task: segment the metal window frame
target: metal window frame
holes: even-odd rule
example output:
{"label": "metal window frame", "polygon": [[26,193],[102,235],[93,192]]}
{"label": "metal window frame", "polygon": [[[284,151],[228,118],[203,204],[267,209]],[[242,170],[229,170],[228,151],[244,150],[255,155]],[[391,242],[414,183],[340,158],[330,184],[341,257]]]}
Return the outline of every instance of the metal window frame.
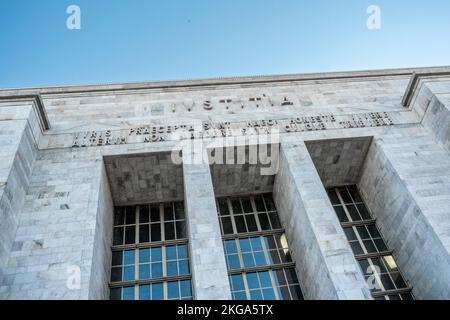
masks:
{"label": "metal window frame", "polygon": [[[221,196],[216,198],[216,203],[218,211],[217,213],[221,229],[222,239],[223,243],[228,240],[235,240],[239,261],[241,268],[230,270],[227,265],[228,276],[231,284],[231,276],[238,275],[242,275],[246,297],[249,301],[250,298],[250,290],[247,281],[247,273],[267,272],[269,273],[276,300],[281,300],[278,290],[279,286],[277,286],[274,271],[279,270],[283,270],[283,275],[287,281],[285,270],[293,268],[295,270],[296,264],[294,261],[285,263],[272,264],[268,264],[264,266],[258,266],[247,268],[243,267],[244,265],[239,240],[249,238],[269,236],[273,236],[285,234],[284,228],[274,228],[273,224],[268,213],[276,213],[278,221],[281,225],[277,210],[269,210],[265,202],[264,196],[269,195],[273,197],[272,193],[260,193],[256,194],[229,196]],[[221,217],[230,217],[233,230],[233,234],[224,234]],[[237,232],[234,216],[243,216],[247,232]],[[245,216],[250,214],[254,216],[258,230],[248,232],[247,222]],[[263,230],[259,218],[260,213],[266,213],[271,230]],[[249,198],[253,212],[245,212],[242,203],[242,198]],[[228,208],[228,214],[224,215],[220,213],[219,199],[225,200]],[[238,199],[242,212],[235,214],[232,205],[231,200]],[[261,197],[265,211],[258,211],[256,204],[256,197]],[[266,246],[265,242],[261,241],[266,262],[270,261],[268,257],[270,251]],[[294,284],[287,283],[286,286],[288,288],[291,300],[293,298],[290,286]],[[282,249],[276,243],[276,248],[277,252]],[[300,286],[297,275],[297,281],[294,285]],[[225,258],[227,257],[227,253],[225,253]],[[288,242],[288,248],[290,247]]]}
{"label": "metal window frame", "polygon": [[[110,246],[111,252],[115,252],[131,250],[135,250],[134,273],[134,280],[128,281],[119,281],[113,282],[109,279],[109,289],[121,288],[121,298],[123,298],[123,288],[134,287],[134,299],[139,301],[139,286],[158,283],[163,283],[163,299],[168,300],[168,282],[178,281],[178,285],[181,299],[181,292],[180,281],[187,280],[191,281],[191,298],[194,299],[194,292],[192,286],[192,269],[190,265],[190,253],[188,245],[186,217],[185,209],[183,219],[177,219],[175,212],[175,203],[180,201],[170,201],[168,202],[163,202],[125,206],[118,206],[127,208],[129,207],[134,208],[134,213],[135,217],[134,224],[126,224],[126,214],[122,225],[114,225],[113,228],[120,227],[124,227],[123,244]],[[159,222],[161,230],[161,241],[151,241],[144,243],[140,243],[139,239],[140,225],[140,208],[144,206],[149,206],[149,214],[151,218],[151,205],[159,205]],[[150,248],[162,247],[162,269],[163,277],[139,280],[139,250]],[[186,245],[187,249],[187,259],[189,266],[189,274],[183,275],[167,276],[167,265],[166,248],[170,246],[176,246],[178,245]],[[166,240],[165,231],[164,206],[169,203],[172,205],[173,219],[166,222],[173,222],[175,239]],[[135,240],[133,244],[125,244],[126,226],[134,226],[135,230]],[[184,221],[185,231],[185,238],[179,238],[176,229],[176,221]],[[151,225],[150,220],[142,225]],[[149,231],[149,240],[151,240],[151,228]],[[112,260],[109,268],[112,269]],[[178,260],[178,248],[177,250],[177,262]],[[114,207],[115,210],[119,207]],[[178,262],[177,267],[178,270]]]}
{"label": "metal window frame", "polygon": [[[343,185],[327,188],[329,190],[333,190],[338,198],[340,204],[334,204],[333,207],[338,206],[342,207],[348,220],[347,222],[340,222],[342,228],[351,227],[364,253],[362,254],[354,254],[357,261],[367,259],[370,265],[374,265],[371,258],[382,258],[386,256],[392,256],[397,266],[397,272],[405,283],[407,287],[403,288],[397,288],[393,290],[388,290],[383,286],[380,275],[387,274],[393,284],[396,288],[396,284],[389,271],[381,274],[376,273],[373,274],[377,283],[380,287],[382,291],[371,292],[371,294],[374,298],[387,296],[391,295],[408,293],[414,298],[411,287],[408,281],[403,275],[399,268],[395,258],[394,251],[389,249],[381,231],[376,224],[376,220],[362,198],[357,185]],[[367,226],[370,225],[374,225],[380,235],[383,242],[388,250],[377,252],[368,252],[360,235],[356,228],[358,226]],[[354,221],[353,220],[347,208],[347,204],[351,204],[355,206],[362,220]],[[359,210],[356,204],[363,204],[371,217],[371,219],[364,219]],[[363,202],[356,202],[351,193],[348,189],[350,186],[354,186]],[[349,195],[352,201],[351,203],[345,203],[339,189],[341,189],[344,188]],[[372,235],[369,232],[370,239],[374,244]],[[362,269],[364,276],[366,272]],[[347,240],[350,245],[350,241],[347,238]]]}

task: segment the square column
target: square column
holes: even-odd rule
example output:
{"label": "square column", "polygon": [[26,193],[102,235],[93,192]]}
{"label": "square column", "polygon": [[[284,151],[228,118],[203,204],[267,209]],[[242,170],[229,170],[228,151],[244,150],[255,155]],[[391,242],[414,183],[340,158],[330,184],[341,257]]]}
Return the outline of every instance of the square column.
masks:
{"label": "square column", "polygon": [[333,300],[360,299],[371,299],[370,292],[333,208],[305,144],[294,137],[283,137],[280,150],[280,168],[275,180],[274,191],[274,197],[294,258],[300,283],[306,299],[328,299]]}
{"label": "square column", "polygon": [[207,157],[205,150],[201,150],[187,151],[183,153],[183,165],[184,185],[186,216],[188,228],[191,266],[193,281],[192,279],[195,300],[231,300],[231,294],[221,234],[216,206],[214,191]]}

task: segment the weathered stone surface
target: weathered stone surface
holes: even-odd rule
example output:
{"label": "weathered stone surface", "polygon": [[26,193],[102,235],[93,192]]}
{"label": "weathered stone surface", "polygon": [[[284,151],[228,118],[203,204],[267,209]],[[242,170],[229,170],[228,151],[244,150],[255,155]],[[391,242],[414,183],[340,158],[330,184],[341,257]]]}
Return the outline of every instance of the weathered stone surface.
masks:
{"label": "weathered stone surface", "polygon": [[[450,221],[449,84],[448,76],[422,78],[413,93],[410,108],[402,107],[402,98],[413,69],[370,72],[235,79],[224,79],[146,84],[131,84],[35,89],[42,95],[50,126],[47,131],[35,102],[25,102],[18,96],[28,94],[28,90],[0,90],[0,96],[19,95],[0,101],[0,299],[108,299],[112,208],[117,203],[185,199],[188,219],[191,261],[195,297],[199,299],[229,299],[230,291],[214,197],[233,193],[273,191],[297,266],[298,277],[305,297],[311,299],[371,299],[364,281],[325,193],[323,184],[357,183],[417,298],[449,299],[449,247]],[[207,140],[205,126],[215,125],[217,136],[228,135],[227,123],[235,130],[230,135],[241,134],[244,127],[247,134],[265,136],[267,128],[281,128],[279,137],[281,141],[280,170],[273,175],[261,177],[256,166],[237,165],[233,166],[184,163],[176,168],[166,163],[153,164],[147,157],[168,155],[173,150],[184,149],[179,136],[173,134],[176,126],[184,126],[188,134],[183,141],[191,139],[190,133],[195,132],[195,142]],[[77,266],[80,271],[79,288],[69,288],[70,271]],[[342,150],[346,142],[351,141],[336,163],[332,150]],[[101,132],[103,139],[118,132],[121,139],[98,141]],[[448,67],[425,71],[449,71]],[[328,141],[338,142],[331,149]]]}

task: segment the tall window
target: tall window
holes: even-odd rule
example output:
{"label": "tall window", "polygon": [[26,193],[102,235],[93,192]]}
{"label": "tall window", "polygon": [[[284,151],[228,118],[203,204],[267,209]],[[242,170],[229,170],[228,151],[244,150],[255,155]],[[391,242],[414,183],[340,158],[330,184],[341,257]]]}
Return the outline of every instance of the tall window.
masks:
{"label": "tall window", "polygon": [[110,291],[110,300],[159,300],[166,299],[171,300],[192,299],[191,278],[186,233],[184,207],[183,202],[170,202],[166,203],[120,207],[115,207],[113,237]]}
{"label": "tall window", "polygon": [[280,223],[278,215],[271,194],[253,196],[217,198],[217,204],[230,283],[233,299],[238,300],[294,300],[303,298],[295,270],[295,264],[292,260],[286,237]]}
{"label": "tall window", "polygon": [[356,258],[359,263],[371,290],[373,297],[377,300],[412,300],[413,297],[411,292],[412,288],[408,286],[400,272],[391,251],[386,245],[376,225],[376,222],[367,209],[358,191],[356,186],[343,186],[345,187],[331,188],[327,190],[330,199],[352,249]]}

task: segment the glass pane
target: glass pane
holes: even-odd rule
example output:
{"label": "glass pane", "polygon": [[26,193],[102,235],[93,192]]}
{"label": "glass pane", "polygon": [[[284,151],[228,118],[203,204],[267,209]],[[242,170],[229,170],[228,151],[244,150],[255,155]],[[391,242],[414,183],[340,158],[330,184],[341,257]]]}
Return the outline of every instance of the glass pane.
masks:
{"label": "glass pane", "polygon": [[159,222],[160,220],[160,209],[159,205],[151,205],[151,221],[154,222]]}
{"label": "glass pane", "polygon": [[282,269],[279,269],[274,271],[275,277],[275,281],[276,285],[285,285],[286,283],[286,281],[284,273]]}
{"label": "glass pane", "polygon": [[166,259],[169,260],[175,260],[177,259],[177,255],[176,246],[170,246],[166,247]]}
{"label": "glass pane", "polygon": [[122,267],[112,267],[111,272],[111,282],[117,282],[122,280]]}
{"label": "glass pane", "polygon": [[269,272],[265,271],[266,272],[260,272],[259,275],[261,286],[262,287],[272,287],[271,278]]}
{"label": "glass pane", "polygon": [[164,299],[164,291],[163,284],[161,283],[155,283],[157,284],[152,284],[152,300],[160,300]]}
{"label": "glass pane", "polygon": [[231,218],[229,217],[222,217],[221,220],[222,220],[222,224],[223,234],[233,234],[234,232],[232,226]]}
{"label": "glass pane", "polygon": [[381,238],[381,236],[375,224],[371,224],[366,226],[370,234],[373,238]]}
{"label": "glass pane", "polygon": [[255,252],[254,255],[256,266],[262,266],[266,265],[266,261],[265,256],[263,252]]}
{"label": "glass pane", "polygon": [[225,249],[226,253],[230,254],[231,253],[237,253],[237,249],[235,240],[226,240],[225,243]]}
{"label": "glass pane", "polygon": [[256,208],[258,212],[265,212],[266,210],[264,204],[263,199],[261,195],[259,195],[254,197]]}
{"label": "glass pane", "polygon": [[278,214],[275,212],[271,212],[273,213],[269,213],[270,222],[271,222],[273,230],[274,229],[280,229],[281,227],[280,220],[279,222]]}
{"label": "glass pane", "polygon": [[351,247],[355,255],[363,254],[364,252],[360,244],[358,243],[360,242],[355,241],[354,242],[350,242]]}
{"label": "glass pane", "polygon": [[331,203],[334,204],[340,204],[340,202],[338,198],[334,189],[328,189],[327,192],[329,198]]}
{"label": "glass pane", "polygon": [[296,272],[294,268],[288,268],[290,269],[285,269],[285,272],[288,284],[294,284],[298,283]]}
{"label": "glass pane", "polygon": [[246,226],[245,224],[244,217],[242,216],[235,216],[235,222],[238,234],[239,233],[243,233],[247,232]]}
{"label": "glass pane", "polygon": [[127,207],[126,212],[126,224],[135,224],[135,214],[134,207]]}
{"label": "glass pane", "polygon": [[151,248],[151,261],[155,262],[158,261],[162,261],[162,247],[154,247],[156,248]]}
{"label": "glass pane", "polygon": [[263,299],[262,292],[262,291],[258,289],[256,290],[250,290],[250,296],[251,300],[261,300]]}
{"label": "glass pane", "polygon": [[395,287],[393,283],[388,274],[382,274],[381,276],[380,274],[381,281],[383,285],[385,290],[394,290],[395,288]]}
{"label": "glass pane", "polygon": [[140,224],[144,223],[148,223],[149,221],[149,207],[146,205],[142,206],[140,206],[139,213],[139,222]]}
{"label": "glass pane", "polygon": [[177,266],[177,262],[175,261],[169,261],[171,262],[167,262],[167,276],[173,276],[178,275]]}
{"label": "glass pane", "polygon": [[161,233],[161,226],[158,222],[157,224],[152,224],[150,225],[151,229],[151,241],[153,242],[157,241],[161,241],[162,240]]}
{"label": "glass pane", "polygon": [[389,271],[390,272],[397,272],[398,270],[397,264],[396,263],[393,257],[394,256],[389,255],[387,256],[383,256],[382,259],[384,263],[384,264]]}
{"label": "glass pane", "polygon": [[237,214],[242,213],[242,209],[241,207],[240,200],[237,198],[232,198],[231,201],[232,208],[233,210],[233,214]]}
{"label": "glass pane", "polygon": [[139,263],[145,263],[150,261],[150,249],[146,248],[148,249],[140,249],[139,252]]}
{"label": "glass pane", "polygon": [[373,240],[364,240],[363,242],[365,247],[367,251],[367,253],[373,253],[377,252],[377,250],[373,242],[371,241]]}
{"label": "glass pane", "polygon": [[303,299],[303,298],[300,287],[299,285],[289,286],[291,294],[293,300],[299,300]]}
{"label": "glass pane", "polygon": [[140,243],[144,243],[149,242],[150,238],[149,237],[149,225],[145,224],[147,225],[140,225],[139,228],[139,241]]}
{"label": "glass pane", "polygon": [[189,267],[188,260],[180,260],[179,263],[179,275],[185,275],[189,274]]}
{"label": "glass pane", "polygon": [[176,224],[176,233],[177,239],[184,239],[186,237],[185,230],[185,222],[183,221],[177,221]]}
{"label": "glass pane", "polygon": [[340,222],[348,222],[349,220],[342,206],[335,206],[333,207],[337,215]]}
{"label": "glass pane", "polygon": [[185,245],[178,245],[178,258],[181,259],[186,259],[187,257],[187,246]]}
{"label": "glass pane", "polygon": [[110,291],[110,300],[121,300],[121,295],[122,291],[121,288],[112,288]]}
{"label": "glass pane", "polygon": [[239,243],[241,251],[244,252],[250,252],[251,250],[250,239],[248,238],[244,238],[246,239],[239,239]]}
{"label": "glass pane", "polygon": [[406,288],[407,286],[401,275],[397,272],[398,273],[392,273],[391,276],[394,282],[396,287],[399,288]]}
{"label": "glass pane", "polygon": [[359,192],[356,186],[349,186],[347,188],[350,194],[353,199],[354,202],[363,202],[361,197],[360,196]]}
{"label": "glass pane", "polygon": [[245,290],[244,281],[243,282],[243,277],[240,273],[239,275],[232,275],[231,278],[232,287],[233,291],[238,291]]}
{"label": "glass pane", "polygon": [[244,212],[247,213],[249,213],[253,212],[253,211],[250,199],[248,198],[242,198],[241,200]]}
{"label": "glass pane", "polygon": [[122,261],[123,253],[122,251],[116,251],[112,253],[112,266],[121,265],[122,265]]}
{"label": "glass pane", "polygon": [[354,232],[352,227],[345,227],[344,229],[343,227],[346,236],[349,241],[357,240],[356,234]]}
{"label": "glass pane", "polygon": [[261,239],[260,237],[254,237],[249,239],[251,243],[251,246],[254,251],[261,251],[263,250],[262,246]]}
{"label": "glass pane", "polygon": [[413,296],[411,295],[413,294],[407,293],[405,294],[401,294],[402,301],[403,300],[414,300]]}
{"label": "glass pane", "polygon": [[219,211],[220,215],[229,215],[229,211],[228,204],[226,198],[222,198],[218,200],[219,206]]}
{"label": "glass pane", "polygon": [[184,219],[184,203],[182,202],[176,202],[175,205],[175,217],[177,220]]}
{"label": "glass pane", "polygon": [[249,214],[251,215],[246,215],[245,218],[247,225],[249,233],[250,232],[258,231],[258,230],[255,218],[253,214]]}
{"label": "glass pane", "polygon": [[352,203],[352,200],[350,196],[346,190],[345,188],[339,188],[339,190],[342,200],[343,198],[344,203]]}
{"label": "glass pane", "polygon": [[372,219],[369,212],[365,206],[366,205],[361,204],[357,204],[358,211],[359,211],[363,219],[364,220],[368,220]]}
{"label": "glass pane", "polygon": [[130,265],[135,263],[135,251],[133,250],[126,250],[128,251],[124,251],[124,265]]}
{"label": "glass pane", "polygon": [[173,204],[171,203],[165,203],[164,206],[164,220],[167,221],[176,220],[174,219]]}
{"label": "glass pane", "polygon": [[178,281],[174,281],[172,282],[168,282],[168,298],[171,299],[178,299],[179,297],[179,285]]}
{"label": "glass pane", "polygon": [[123,296],[123,300],[134,300],[134,287],[124,287],[122,291]]}
{"label": "glass pane", "polygon": [[165,224],[164,222],[165,231],[165,239],[167,240],[171,240],[175,239],[175,226],[174,222],[166,222]]}
{"label": "glass pane", "polygon": [[358,221],[362,220],[355,206],[356,205],[351,204],[347,204],[346,207],[350,215],[352,220],[354,221]]}
{"label": "glass pane", "polygon": [[244,263],[244,267],[247,268],[254,267],[255,265],[254,258],[253,260],[253,255],[249,253],[244,253],[246,254],[242,254],[242,258]]}
{"label": "glass pane", "polygon": [[123,234],[124,232],[124,228],[122,227],[115,227],[114,230],[113,241],[113,245],[122,245],[123,243],[124,238]]}
{"label": "glass pane", "polygon": [[375,239],[374,241],[377,248],[379,252],[387,251],[388,250],[383,240],[381,239]]}
{"label": "glass pane", "polygon": [[158,262],[160,263],[152,263],[151,266],[151,277],[154,278],[159,278],[163,277],[163,270],[162,263]]}
{"label": "glass pane", "polygon": [[358,233],[361,238],[362,239],[366,239],[370,238],[370,236],[365,226],[358,226],[356,227],[358,232]]}
{"label": "glass pane", "polygon": [[278,251],[280,252],[279,253],[281,260],[282,263],[287,263],[292,262],[291,255],[288,249],[282,249]]}
{"label": "glass pane", "polygon": [[125,214],[124,209],[123,207],[119,207],[115,209],[114,220],[114,225],[122,225],[124,224]]}
{"label": "glass pane", "polygon": [[140,285],[139,288],[139,300],[151,300],[151,286],[149,285]]}
{"label": "glass pane", "polygon": [[133,266],[127,266],[123,268],[123,281],[131,281],[135,279],[134,273],[135,269],[135,267]]}
{"label": "glass pane", "polygon": [[280,264],[281,262],[281,261],[278,250],[270,250],[268,255],[269,257],[269,263],[274,264]]}
{"label": "glass pane", "polygon": [[276,242],[273,236],[266,236],[265,238],[264,236],[265,243],[267,248],[270,249],[275,249],[277,248],[276,243]]}
{"label": "glass pane", "polygon": [[264,197],[266,207],[268,211],[275,211],[276,209],[272,196],[273,195],[265,194]]}
{"label": "glass pane", "polygon": [[259,288],[260,287],[259,282],[257,275],[258,274],[254,272],[252,273],[247,273],[246,275],[248,288],[251,289]]}
{"label": "glass pane", "polygon": [[184,281],[180,281],[180,285],[181,297],[190,297],[192,296],[191,289],[191,281],[189,280],[182,280]]}
{"label": "glass pane", "polygon": [[134,225],[132,226],[127,226],[125,230],[125,244],[134,244],[136,240],[135,237],[135,227]]}
{"label": "glass pane", "polygon": [[269,221],[269,219],[267,213],[259,213],[258,216],[262,231],[263,230],[270,230],[271,228]]}
{"label": "glass pane", "polygon": [[361,269],[365,275],[370,274],[374,273],[373,272],[367,259],[363,259],[365,260],[358,260],[359,264],[361,268]]}
{"label": "glass pane", "polygon": [[149,279],[150,277],[150,266],[149,264],[139,265],[139,279],[141,280],[145,279]]}
{"label": "glass pane", "polygon": [[280,287],[281,296],[280,294],[281,299],[286,300],[291,300],[290,294],[289,290],[287,286],[282,286],[284,287]]}
{"label": "glass pane", "polygon": [[233,255],[228,255],[227,258],[228,264],[228,268],[231,270],[239,269],[240,267],[240,263],[239,258],[237,254],[231,254]]}
{"label": "glass pane", "polygon": [[241,291],[237,292],[234,292],[233,295],[233,299],[236,300],[247,300],[247,299],[245,291]]}

